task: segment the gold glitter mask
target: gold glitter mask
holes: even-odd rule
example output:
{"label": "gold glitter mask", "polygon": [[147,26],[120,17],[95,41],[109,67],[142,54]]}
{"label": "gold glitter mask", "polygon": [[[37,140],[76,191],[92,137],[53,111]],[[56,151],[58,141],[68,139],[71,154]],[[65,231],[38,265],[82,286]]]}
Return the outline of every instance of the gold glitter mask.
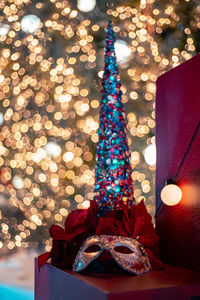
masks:
{"label": "gold glitter mask", "polygon": [[[140,243],[135,239],[120,236],[100,235],[95,235],[90,237],[82,244],[76,257],[73,266],[73,271],[79,272],[83,270],[103,252],[103,250],[108,250],[112,256],[115,261],[124,269],[129,272],[133,274],[140,275],[147,272],[151,271],[151,265],[148,257],[144,249]],[[128,253],[124,253],[122,249],[128,250]]]}

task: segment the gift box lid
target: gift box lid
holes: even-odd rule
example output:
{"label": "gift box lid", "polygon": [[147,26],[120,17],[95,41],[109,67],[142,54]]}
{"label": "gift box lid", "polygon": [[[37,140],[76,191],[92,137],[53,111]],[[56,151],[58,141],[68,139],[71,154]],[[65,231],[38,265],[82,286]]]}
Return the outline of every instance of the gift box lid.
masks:
{"label": "gift box lid", "polygon": [[66,300],[80,300],[78,299],[86,300],[90,299],[101,300],[120,300],[124,299],[129,300],[135,299],[142,300],[160,299],[165,300],[191,299],[190,297],[200,295],[200,273],[193,271],[166,265],[164,271],[155,271],[139,276],[132,276],[128,274],[110,273],[97,273],[85,275],[74,272],[70,270],[65,271],[57,268],[49,264],[44,264],[39,273],[36,259],[35,270],[35,300]]}

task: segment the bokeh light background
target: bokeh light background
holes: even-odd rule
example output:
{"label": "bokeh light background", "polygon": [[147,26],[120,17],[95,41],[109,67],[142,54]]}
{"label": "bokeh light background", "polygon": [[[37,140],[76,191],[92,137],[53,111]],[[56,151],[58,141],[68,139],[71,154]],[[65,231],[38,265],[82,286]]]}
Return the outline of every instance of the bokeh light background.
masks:
{"label": "bokeh light background", "polygon": [[200,50],[200,8],[199,1],[179,0],[158,1],[152,0],[129,1],[121,0],[77,0],[45,0],[41,1],[21,0],[0,0],[0,164],[0,254],[4,256],[21,248],[35,248],[39,251],[51,250],[48,229],[52,223],[63,224],[66,217],[71,210],[77,208],[87,208],[93,196],[95,153],[97,139],[98,119],[102,72],[104,65],[104,50],[105,28],[109,19],[113,21],[117,40],[115,45],[122,86],[123,98],[127,115],[127,134],[131,155],[131,163],[133,168],[134,194],[138,203],[143,197],[148,210],[153,217],[155,209],[155,192],[154,188],[155,166],[155,104],[156,82],[159,75],[189,59]]}

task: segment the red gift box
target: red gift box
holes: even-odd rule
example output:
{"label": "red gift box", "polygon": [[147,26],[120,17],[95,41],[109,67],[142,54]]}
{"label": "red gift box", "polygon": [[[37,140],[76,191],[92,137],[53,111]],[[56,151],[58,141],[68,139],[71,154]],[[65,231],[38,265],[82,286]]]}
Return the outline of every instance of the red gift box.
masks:
{"label": "red gift box", "polygon": [[200,130],[198,130],[177,177],[177,183],[182,191],[182,200],[175,206],[160,205],[161,201],[160,194],[167,180],[173,178],[179,167],[200,119],[200,101],[199,97],[200,93],[200,54],[196,56],[158,78],[157,85],[156,110],[156,134],[157,156],[156,189],[156,199],[158,212],[156,218],[156,230],[160,237],[160,247],[161,257],[163,261],[177,265],[193,269],[200,270],[200,259],[199,255],[200,251]]}
{"label": "red gift box", "polygon": [[151,300],[184,300],[199,299],[200,295],[200,273],[195,271],[165,265],[165,271],[153,271],[140,276],[133,276],[129,274],[110,273],[104,274],[94,273],[96,274],[83,275],[69,270],[65,271],[57,268],[49,264],[45,264],[39,272],[36,259],[35,270],[35,300],[97,300]]}

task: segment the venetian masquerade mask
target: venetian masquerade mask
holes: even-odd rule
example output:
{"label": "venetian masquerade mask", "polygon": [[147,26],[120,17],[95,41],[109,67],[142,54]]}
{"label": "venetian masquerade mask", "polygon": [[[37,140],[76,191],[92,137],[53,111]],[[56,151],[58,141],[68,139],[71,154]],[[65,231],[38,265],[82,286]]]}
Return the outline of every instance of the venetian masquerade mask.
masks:
{"label": "venetian masquerade mask", "polygon": [[[100,235],[95,235],[90,237],[82,244],[76,257],[73,266],[73,271],[79,272],[83,270],[103,252],[103,250],[108,250],[112,256],[115,261],[124,269],[129,272],[133,274],[140,275],[147,272],[151,271],[151,265],[147,255],[144,249],[136,239],[128,238],[120,236]],[[121,250],[128,250],[128,254]]]}

